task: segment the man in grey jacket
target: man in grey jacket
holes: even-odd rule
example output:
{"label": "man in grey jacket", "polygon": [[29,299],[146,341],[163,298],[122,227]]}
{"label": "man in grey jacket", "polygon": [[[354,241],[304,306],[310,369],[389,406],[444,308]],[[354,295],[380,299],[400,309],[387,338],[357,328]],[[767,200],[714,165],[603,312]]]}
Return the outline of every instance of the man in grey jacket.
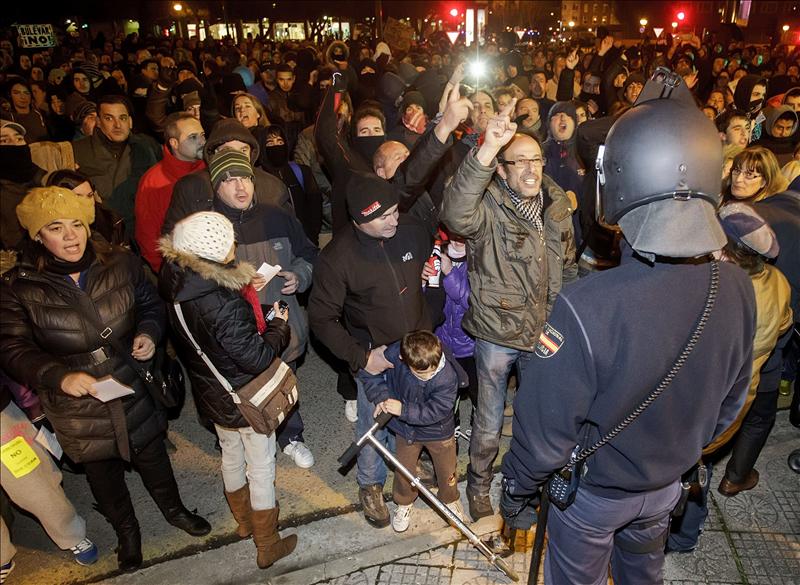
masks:
{"label": "man in grey jacket", "polygon": [[551,179],[543,174],[544,160],[541,147],[536,138],[516,133],[516,124],[509,119],[515,105],[513,101],[489,122],[482,145],[468,154],[445,191],[440,218],[453,232],[465,238],[469,255],[470,307],[463,321],[463,328],[476,338],[475,356],[478,373],[478,401],[470,446],[467,491],[470,514],[474,520],[493,514],[489,498],[493,463],[498,453],[508,375],[516,363],[520,383],[552,305],[563,285],[576,279],[575,247],[569,199]]}

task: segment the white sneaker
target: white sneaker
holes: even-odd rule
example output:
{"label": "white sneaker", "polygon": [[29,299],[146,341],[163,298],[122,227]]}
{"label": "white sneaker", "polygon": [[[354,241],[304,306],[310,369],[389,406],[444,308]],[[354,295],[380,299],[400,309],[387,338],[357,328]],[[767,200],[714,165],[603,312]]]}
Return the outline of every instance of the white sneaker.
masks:
{"label": "white sneaker", "polygon": [[293,458],[294,462],[298,467],[306,469],[312,467],[315,462],[314,456],[307,446],[302,441],[292,441],[283,449],[283,453]]}
{"label": "white sneaker", "polygon": [[357,400],[346,400],[345,405],[345,416],[348,421],[352,423],[356,423],[358,419],[357,406]]}
{"label": "white sneaker", "polygon": [[398,505],[392,520],[392,527],[397,532],[404,532],[409,528],[411,515],[413,510],[413,504],[408,505]]}
{"label": "white sneaker", "polygon": [[460,520],[464,523],[464,513],[462,505],[460,499],[445,505],[446,507],[452,511],[458,518]]}

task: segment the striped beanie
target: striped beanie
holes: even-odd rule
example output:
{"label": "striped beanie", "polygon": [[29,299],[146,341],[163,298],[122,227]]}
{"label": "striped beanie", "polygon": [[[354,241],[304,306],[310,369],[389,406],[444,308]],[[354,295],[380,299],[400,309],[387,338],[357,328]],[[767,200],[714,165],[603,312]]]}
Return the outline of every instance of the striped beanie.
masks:
{"label": "striped beanie", "polygon": [[208,166],[212,185],[216,193],[222,181],[235,177],[254,177],[254,172],[248,155],[236,150],[228,149],[224,149],[213,157],[210,161]]}

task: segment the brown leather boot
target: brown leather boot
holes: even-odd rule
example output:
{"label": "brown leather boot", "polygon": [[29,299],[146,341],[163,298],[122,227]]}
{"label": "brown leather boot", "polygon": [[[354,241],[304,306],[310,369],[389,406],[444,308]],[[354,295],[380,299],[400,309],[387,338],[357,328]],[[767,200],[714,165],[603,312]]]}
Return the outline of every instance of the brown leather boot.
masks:
{"label": "brown leather boot", "polygon": [[246,538],[252,534],[250,497],[249,484],[245,484],[244,486],[232,492],[225,492],[225,496],[234,517],[238,524],[236,532],[239,537],[243,539]]}
{"label": "brown leather boot", "polygon": [[279,537],[277,528],[279,507],[263,510],[252,510],[251,517],[253,539],[257,549],[257,563],[259,568],[266,569],[279,559],[288,555],[295,549],[297,542],[297,535],[290,535],[284,538]]}

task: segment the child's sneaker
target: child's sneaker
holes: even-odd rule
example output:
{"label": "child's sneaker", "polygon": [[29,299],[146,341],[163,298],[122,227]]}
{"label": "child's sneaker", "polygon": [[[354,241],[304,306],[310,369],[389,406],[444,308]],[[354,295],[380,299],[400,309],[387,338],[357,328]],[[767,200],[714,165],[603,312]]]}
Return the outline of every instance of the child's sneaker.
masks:
{"label": "child's sneaker", "polygon": [[5,564],[0,566],[0,585],[4,584],[9,574],[15,569],[15,563],[12,558],[12,560]]}
{"label": "child's sneaker", "polygon": [[460,499],[453,502],[446,504],[447,508],[457,516],[460,521],[464,522],[464,513],[462,505]]}
{"label": "child's sneaker", "polygon": [[397,532],[403,532],[407,530],[410,524],[410,520],[413,509],[413,504],[408,505],[398,505],[392,521],[392,527]]}
{"label": "child's sneaker", "polygon": [[74,556],[74,560],[79,564],[83,566],[87,566],[95,563],[98,559],[98,550],[95,544],[87,538],[85,538],[70,549]]}

